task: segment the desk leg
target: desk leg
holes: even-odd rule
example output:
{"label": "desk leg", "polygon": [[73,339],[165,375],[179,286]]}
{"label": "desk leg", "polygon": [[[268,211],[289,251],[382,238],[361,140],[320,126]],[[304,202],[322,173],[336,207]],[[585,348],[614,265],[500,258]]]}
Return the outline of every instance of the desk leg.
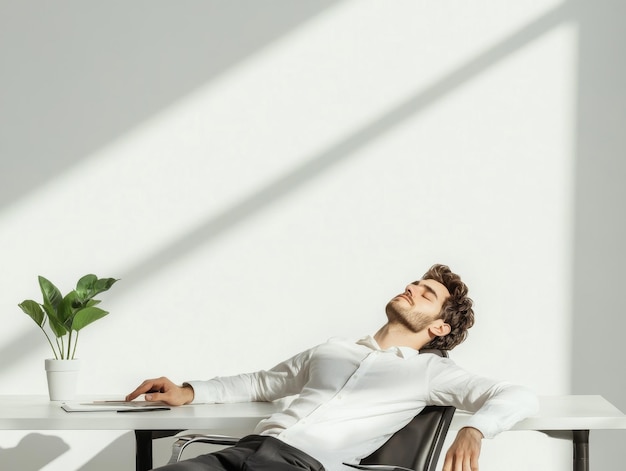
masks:
{"label": "desk leg", "polygon": [[135,430],[136,446],[136,471],[148,471],[153,468],[152,451],[152,430]]}
{"label": "desk leg", "polygon": [[172,436],[182,431],[177,429],[177,430],[134,430],[136,441],[136,471],[150,471],[153,467],[153,451],[152,447],[154,439]]}
{"label": "desk leg", "polygon": [[573,471],[589,471],[589,430],[573,430]]}

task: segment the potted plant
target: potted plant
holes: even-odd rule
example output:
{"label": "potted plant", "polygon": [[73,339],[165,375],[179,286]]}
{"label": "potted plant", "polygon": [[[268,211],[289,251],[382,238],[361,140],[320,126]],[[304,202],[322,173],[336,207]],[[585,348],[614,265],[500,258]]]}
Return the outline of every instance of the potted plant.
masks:
{"label": "potted plant", "polygon": [[[111,278],[99,279],[96,275],[88,274],[79,279],[75,289],[63,296],[57,287],[43,276],[38,277],[39,284],[43,299],[43,303],[39,303],[33,300],[26,300],[18,305],[39,327],[46,337],[55,357],[45,360],[48,381],[50,400],[69,400],[73,399],[79,366],[79,362],[75,357],[79,333],[83,328],[108,314],[109,313],[96,306],[101,302],[94,297],[107,290],[118,280]],[[54,343],[50,337],[54,337]]]}

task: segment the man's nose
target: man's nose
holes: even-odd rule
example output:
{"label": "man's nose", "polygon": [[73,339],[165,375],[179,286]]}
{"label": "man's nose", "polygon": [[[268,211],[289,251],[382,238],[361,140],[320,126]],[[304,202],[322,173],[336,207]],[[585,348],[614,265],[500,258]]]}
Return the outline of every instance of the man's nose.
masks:
{"label": "man's nose", "polygon": [[418,284],[412,283],[406,286],[405,292],[411,296],[412,297],[420,295],[420,293],[424,290],[423,286],[422,286]]}

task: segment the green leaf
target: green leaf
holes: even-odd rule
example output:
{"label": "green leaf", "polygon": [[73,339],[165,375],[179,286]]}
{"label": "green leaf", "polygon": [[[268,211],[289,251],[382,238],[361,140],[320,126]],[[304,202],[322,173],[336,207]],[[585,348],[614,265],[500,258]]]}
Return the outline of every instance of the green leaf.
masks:
{"label": "green leaf", "polygon": [[68,329],[63,325],[63,320],[58,317],[63,308],[63,300],[55,307],[44,297],[44,301],[43,308],[48,318],[50,327],[52,331],[57,338],[61,337],[66,334]]}
{"label": "green leaf", "polygon": [[[41,291],[43,298],[43,304],[45,309],[46,306],[50,308],[56,313],[60,304],[61,304],[63,297],[61,293],[55,285],[41,275],[38,278]],[[50,316],[50,310],[46,309],[46,311]]]}
{"label": "green leaf", "polygon": [[76,290],[78,293],[80,298],[83,302],[92,298],[100,293],[108,290],[118,279],[108,278],[98,279],[96,275],[90,274],[84,276],[78,281]]}
{"label": "green leaf", "polygon": [[109,289],[113,286],[113,284],[120,280],[112,278],[104,278],[102,279],[98,279],[96,283],[95,282],[94,291],[95,291],[94,296]]}
{"label": "green leaf", "polygon": [[80,300],[77,292],[73,290],[66,295],[63,299],[58,311],[58,321],[63,324],[66,329],[70,330],[72,325],[74,314],[79,310],[84,307]]}
{"label": "green leaf", "polygon": [[92,292],[95,284],[97,280],[97,276],[93,274],[88,274],[79,279],[76,286],[76,291],[79,297],[84,300],[88,298],[93,296]]}
{"label": "green leaf", "polygon": [[108,312],[96,307],[87,307],[75,313],[72,325],[72,330],[78,331],[95,321],[107,315]]}
{"label": "green leaf", "polygon": [[64,326],[62,322],[61,322],[55,317],[50,316],[50,313],[48,313],[48,318],[50,327],[52,331],[57,338],[59,338],[63,336],[67,333],[68,329]]}
{"label": "green leaf", "polygon": [[40,304],[32,300],[26,300],[17,305],[22,309],[22,311],[31,317],[38,326],[42,327],[45,319],[45,314]]}

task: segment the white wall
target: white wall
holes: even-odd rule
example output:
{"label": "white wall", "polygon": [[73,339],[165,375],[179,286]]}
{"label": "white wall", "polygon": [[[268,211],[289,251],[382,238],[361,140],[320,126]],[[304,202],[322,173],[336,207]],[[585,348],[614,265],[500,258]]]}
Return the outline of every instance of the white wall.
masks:
{"label": "white wall", "polygon": [[[381,326],[385,302],[434,263],[446,263],[465,277],[476,303],[478,321],[467,342],[452,353],[458,363],[483,374],[529,385],[542,395],[572,393],[574,316],[573,269],[577,259],[578,167],[580,148],[581,4],[545,0],[516,5],[486,0],[475,2],[287,2],[133,2],[0,5],[1,103],[0,245],[2,252],[0,307],[6,328],[0,331],[0,394],[45,394],[43,359],[49,356],[45,339],[15,304],[38,295],[36,276],[41,273],[66,291],[85,272],[122,279],[102,298],[111,315],[82,332],[78,352],[85,365],[79,388],[81,394],[125,394],[146,376],[167,375],[176,381],[261,369],[333,335],[360,336]],[[132,435],[114,432],[0,432],[0,462],[28,464],[27,441],[49,451],[43,470],[133,468]],[[567,469],[570,447],[536,433],[514,433],[485,442],[481,470]],[[623,99],[622,87],[615,82],[608,91]],[[598,120],[607,119],[603,110],[588,110]],[[593,393],[617,394],[613,386]]]}

